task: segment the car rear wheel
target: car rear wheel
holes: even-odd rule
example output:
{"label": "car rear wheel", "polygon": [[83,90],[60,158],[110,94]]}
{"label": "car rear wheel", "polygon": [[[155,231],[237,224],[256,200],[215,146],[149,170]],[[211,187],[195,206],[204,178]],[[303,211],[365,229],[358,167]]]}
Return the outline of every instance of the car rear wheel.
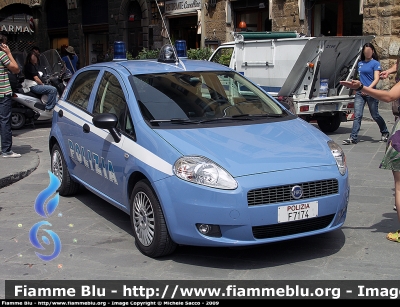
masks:
{"label": "car rear wheel", "polygon": [[58,144],[55,144],[52,149],[51,154],[51,170],[53,174],[57,176],[61,183],[58,191],[61,196],[66,196],[75,194],[79,188],[79,183],[75,182],[71,177],[67,168],[67,166],[61,150]]}
{"label": "car rear wheel", "polygon": [[150,184],[147,180],[142,180],[137,183],[132,191],[131,202],[131,221],[136,244],[138,248],[144,255],[155,258],[167,255],[173,253],[177,246],[175,242],[173,242],[169,234],[162,210],[159,202]]}
{"label": "car rear wheel", "polygon": [[25,125],[26,119],[25,115],[21,113],[17,112],[12,112],[11,119],[11,128],[14,130],[20,129]]}

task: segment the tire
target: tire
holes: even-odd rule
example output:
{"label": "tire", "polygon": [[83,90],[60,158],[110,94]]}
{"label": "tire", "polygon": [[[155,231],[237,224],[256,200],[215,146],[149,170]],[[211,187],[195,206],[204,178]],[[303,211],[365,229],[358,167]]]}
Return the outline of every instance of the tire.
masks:
{"label": "tire", "polygon": [[317,120],[318,125],[321,130],[322,131],[326,133],[327,132],[332,132],[336,131],[339,127],[341,123],[341,121],[340,116],[336,115],[335,116],[327,117],[325,117],[318,119]]}
{"label": "tire", "polygon": [[61,184],[57,192],[62,196],[66,196],[75,194],[79,190],[80,184],[74,181],[71,177],[67,168],[67,166],[61,150],[58,144],[56,144],[52,147],[51,156],[51,172],[59,179]]}
{"label": "tire", "polygon": [[177,246],[176,242],[173,242],[168,232],[163,213],[158,200],[150,184],[147,180],[140,180],[135,186],[132,192],[130,201],[131,203],[131,220],[136,246],[146,256],[153,258],[164,256],[173,253]]}
{"label": "tire", "polygon": [[11,127],[13,130],[17,130],[22,128],[25,124],[26,122],[26,118],[24,114],[22,113],[16,112],[12,112],[11,119]]}

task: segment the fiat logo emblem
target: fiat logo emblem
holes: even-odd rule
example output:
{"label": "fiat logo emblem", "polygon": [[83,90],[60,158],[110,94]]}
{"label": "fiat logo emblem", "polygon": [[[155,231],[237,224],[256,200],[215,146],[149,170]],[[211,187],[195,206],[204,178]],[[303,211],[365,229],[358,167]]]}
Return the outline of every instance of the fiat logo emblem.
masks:
{"label": "fiat logo emblem", "polygon": [[294,199],[299,199],[303,196],[303,192],[301,187],[297,185],[295,186],[293,186],[291,190],[291,194]]}

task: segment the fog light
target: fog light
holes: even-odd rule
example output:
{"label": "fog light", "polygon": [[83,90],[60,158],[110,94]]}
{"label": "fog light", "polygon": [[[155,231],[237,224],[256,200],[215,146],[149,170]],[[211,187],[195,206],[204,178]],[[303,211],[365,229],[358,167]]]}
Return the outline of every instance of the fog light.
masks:
{"label": "fog light", "polygon": [[205,234],[206,234],[211,230],[211,226],[206,224],[200,224],[198,227],[198,228],[200,232],[200,233]]}
{"label": "fog light", "polygon": [[222,235],[220,229],[220,228],[218,225],[206,224],[197,223],[196,226],[199,232],[204,235],[206,236],[213,237],[221,237]]}

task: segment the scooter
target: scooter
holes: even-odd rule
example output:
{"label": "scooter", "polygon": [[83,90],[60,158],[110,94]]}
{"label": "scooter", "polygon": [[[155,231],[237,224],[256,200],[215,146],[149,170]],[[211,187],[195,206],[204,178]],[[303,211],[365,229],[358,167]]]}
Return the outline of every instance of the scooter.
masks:
{"label": "scooter", "polygon": [[15,75],[10,72],[8,72],[9,81],[13,92],[12,95],[12,109],[11,124],[11,128],[14,130],[20,129],[28,124],[34,124],[34,121],[38,119],[39,114],[30,108],[22,104],[15,100],[17,91],[20,86],[21,81],[19,75],[20,74]]}
{"label": "scooter", "polygon": [[[18,78],[17,76],[18,82],[11,82],[13,92],[12,99],[15,103],[12,112],[12,129],[21,129],[27,122],[32,124],[36,121],[50,121],[52,118],[52,112],[46,112],[45,107],[48,99],[47,95],[37,95],[30,91],[25,92],[22,87],[23,78]],[[52,85],[56,87],[58,92],[58,96],[61,96],[65,88],[66,84],[71,76],[70,72],[66,68],[65,64],[55,49],[50,49],[41,54],[40,59],[40,66],[43,71],[42,79],[44,84]],[[14,56],[20,67],[21,71],[23,71],[24,53],[18,53]],[[10,76],[10,80],[14,77]]]}

